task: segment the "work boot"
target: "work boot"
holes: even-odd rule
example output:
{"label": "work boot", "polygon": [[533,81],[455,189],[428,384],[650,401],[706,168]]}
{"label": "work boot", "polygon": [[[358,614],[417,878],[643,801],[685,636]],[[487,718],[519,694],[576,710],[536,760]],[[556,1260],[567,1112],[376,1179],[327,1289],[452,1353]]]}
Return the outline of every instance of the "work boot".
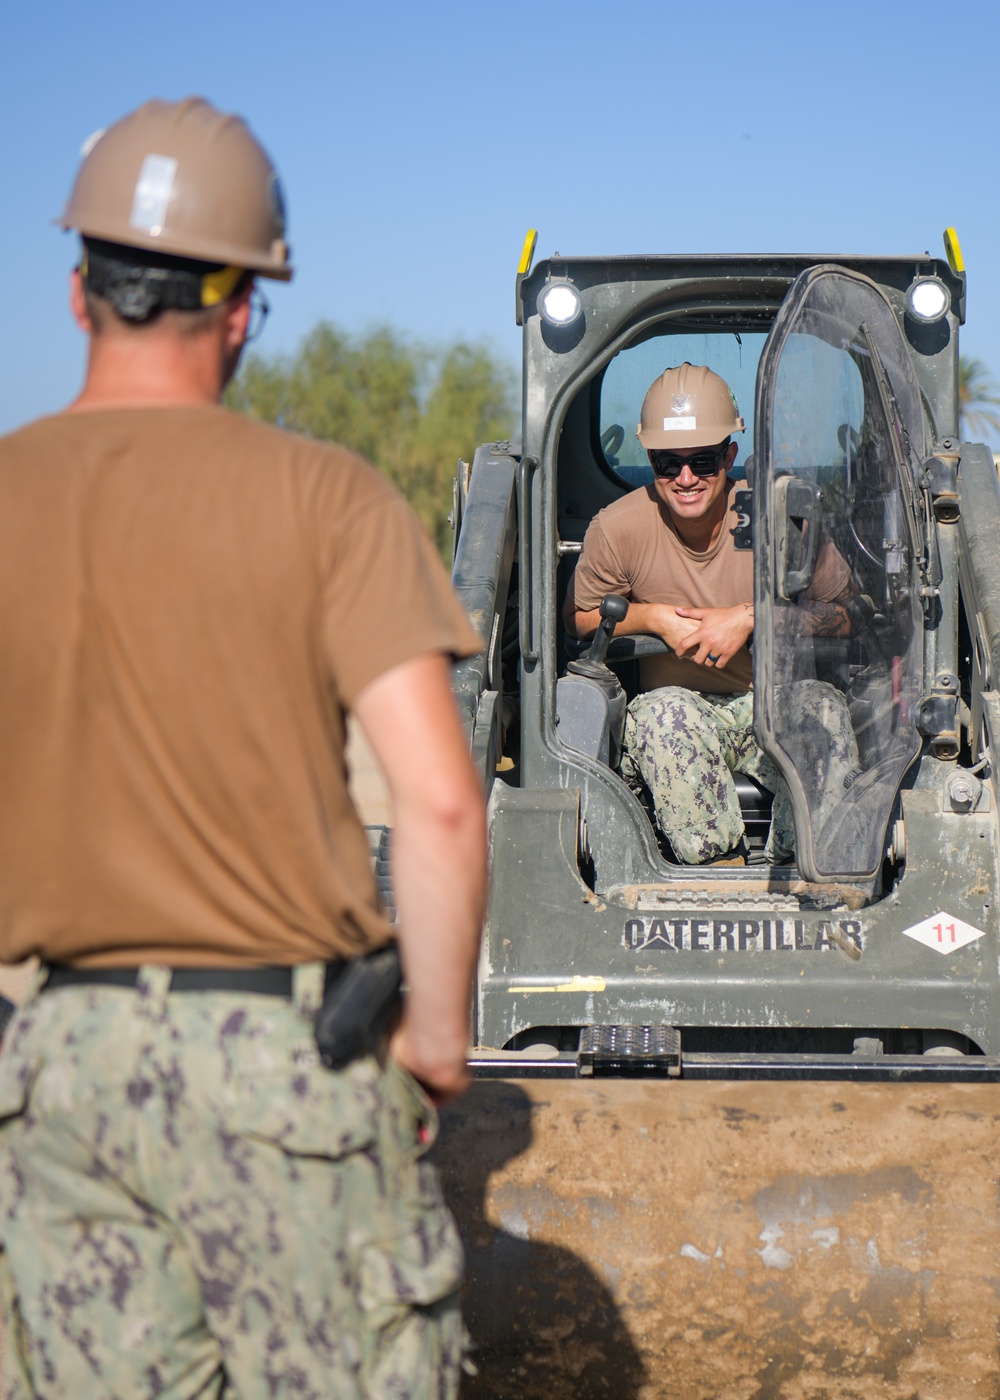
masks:
{"label": "work boot", "polygon": [[745,838],[741,838],[740,842],[729,850],[701,863],[702,867],[714,866],[725,867],[731,867],[744,866],[748,864],[749,852]]}

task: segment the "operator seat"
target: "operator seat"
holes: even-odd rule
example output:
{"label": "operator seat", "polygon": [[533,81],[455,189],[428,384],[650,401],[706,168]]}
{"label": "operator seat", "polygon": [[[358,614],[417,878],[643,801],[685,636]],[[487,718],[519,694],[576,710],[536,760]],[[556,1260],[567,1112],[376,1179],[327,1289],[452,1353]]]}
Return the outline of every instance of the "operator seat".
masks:
{"label": "operator seat", "polygon": [[[557,723],[565,742],[597,757],[617,771],[616,757],[620,749],[621,734],[609,734],[608,723],[611,717],[606,699],[599,697],[596,686],[567,675],[557,684]],[[773,794],[754,779],[744,774],[733,774],[749,848],[753,851],[764,849],[770,825]],[[635,669],[635,664],[641,657],[666,651],[666,644],[659,638],[640,634],[617,638],[611,636],[613,623],[601,650],[600,669],[607,668],[615,672],[628,667]],[[575,670],[574,663],[593,647],[593,643],[580,641],[564,632],[564,644],[570,660],[570,671]],[[602,601],[602,612],[614,596],[609,595]],[[635,692],[634,687],[629,686],[629,699]],[[651,810],[647,805],[647,812],[652,820]]]}

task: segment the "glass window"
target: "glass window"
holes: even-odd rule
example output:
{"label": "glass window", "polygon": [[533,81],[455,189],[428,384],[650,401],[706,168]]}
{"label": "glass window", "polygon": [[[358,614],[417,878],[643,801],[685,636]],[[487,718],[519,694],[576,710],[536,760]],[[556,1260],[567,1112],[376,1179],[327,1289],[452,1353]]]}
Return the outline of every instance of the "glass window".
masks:
{"label": "glass window", "polygon": [[781,411],[776,413],[772,446],[774,472],[793,471],[815,478],[832,464],[845,465],[849,480],[852,443],[856,447],[864,418],[865,403],[861,372],[848,347],[834,346],[814,334],[800,333],[789,336],[777,368],[776,403]]}
{"label": "glass window", "polygon": [[758,519],[766,537],[758,561],[755,661],[756,711],[767,746],[793,797],[799,867],[810,878],[872,876],[882,860],[886,827],[900,782],[920,745],[914,722],[921,692],[923,629],[918,577],[919,523],[914,501],[914,446],[923,447],[919,399],[898,323],[878,289],[863,277],[816,268],[798,279],[779,315],[763,366],[764,396],[757,469]]}
{"label": "glass window", "polygon": [[643,399],[650,385],[668,368],[684,363],[705,364],[725,380],[735,396],[747,430],[734,436],[738,446],[735,473],[753,451],[754,399],[757,365],[767,336],[760,332],[726,332],[668,332],[648,338],[621,351],[608,365],[603,377],[600,406],[600,441],[608,467],[626,484],[633,487],[653,480],[648,459],[636,436]]}

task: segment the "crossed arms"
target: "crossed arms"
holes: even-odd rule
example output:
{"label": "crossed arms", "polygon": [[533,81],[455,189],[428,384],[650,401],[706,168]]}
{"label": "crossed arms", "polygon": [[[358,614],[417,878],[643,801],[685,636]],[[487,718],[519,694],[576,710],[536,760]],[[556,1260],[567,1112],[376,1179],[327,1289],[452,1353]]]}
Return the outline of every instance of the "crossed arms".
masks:
{"label": "crossed arms", "polygon": [[[695,608],[677,607],[663,603],[633,603],[625,619],[616,629],[617,635],[649,634],[660,637],[677,655],[700,664],[726,666],[751,637],[754,625],[754,606],[748,601],[731,607]],[[854,591],[849,585],[833,600],[823,602],[808,598],[799,600],[798,611],[803,634],[819,637],[848,637],[851,633],[851,624],[846,605]],[[585,640],[593,634],[601,621],[599,609],[577,609],[568,596],[564,612],[564,623],[572,635]],[[710,655],[718,661],[707,662]]]}
{"label": "crossed arms", "polygon": [[[625,619],[616,629],[616,635],[648,634],[660,637],[677,655],[700,664],[725,666],[747,642],[753,630],[754,616],[752,602],[723,608],[684,608],[662,603],[632,603]],[[563,612],[565,625],[573,635],[585,639],[595,631],[601,620],[599,609],[578,609],[569,598]],[[717,662],[706,662],[709,655],[717,658]]]}

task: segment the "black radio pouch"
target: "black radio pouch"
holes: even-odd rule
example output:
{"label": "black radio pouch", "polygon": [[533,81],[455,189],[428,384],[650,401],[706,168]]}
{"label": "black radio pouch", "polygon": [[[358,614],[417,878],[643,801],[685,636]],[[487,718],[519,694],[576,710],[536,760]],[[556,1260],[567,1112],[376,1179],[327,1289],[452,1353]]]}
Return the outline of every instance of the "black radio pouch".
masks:
{"label": "black radio pouch", "polygon": [[402,972],[397,943],[393,942],[366,955],[350,960],[328,988],[314,1022],[315,1037],[321,1060],[329,1068],[339,1068],[358,1056],[371,1052],[390,1028],[401,1003]]}

